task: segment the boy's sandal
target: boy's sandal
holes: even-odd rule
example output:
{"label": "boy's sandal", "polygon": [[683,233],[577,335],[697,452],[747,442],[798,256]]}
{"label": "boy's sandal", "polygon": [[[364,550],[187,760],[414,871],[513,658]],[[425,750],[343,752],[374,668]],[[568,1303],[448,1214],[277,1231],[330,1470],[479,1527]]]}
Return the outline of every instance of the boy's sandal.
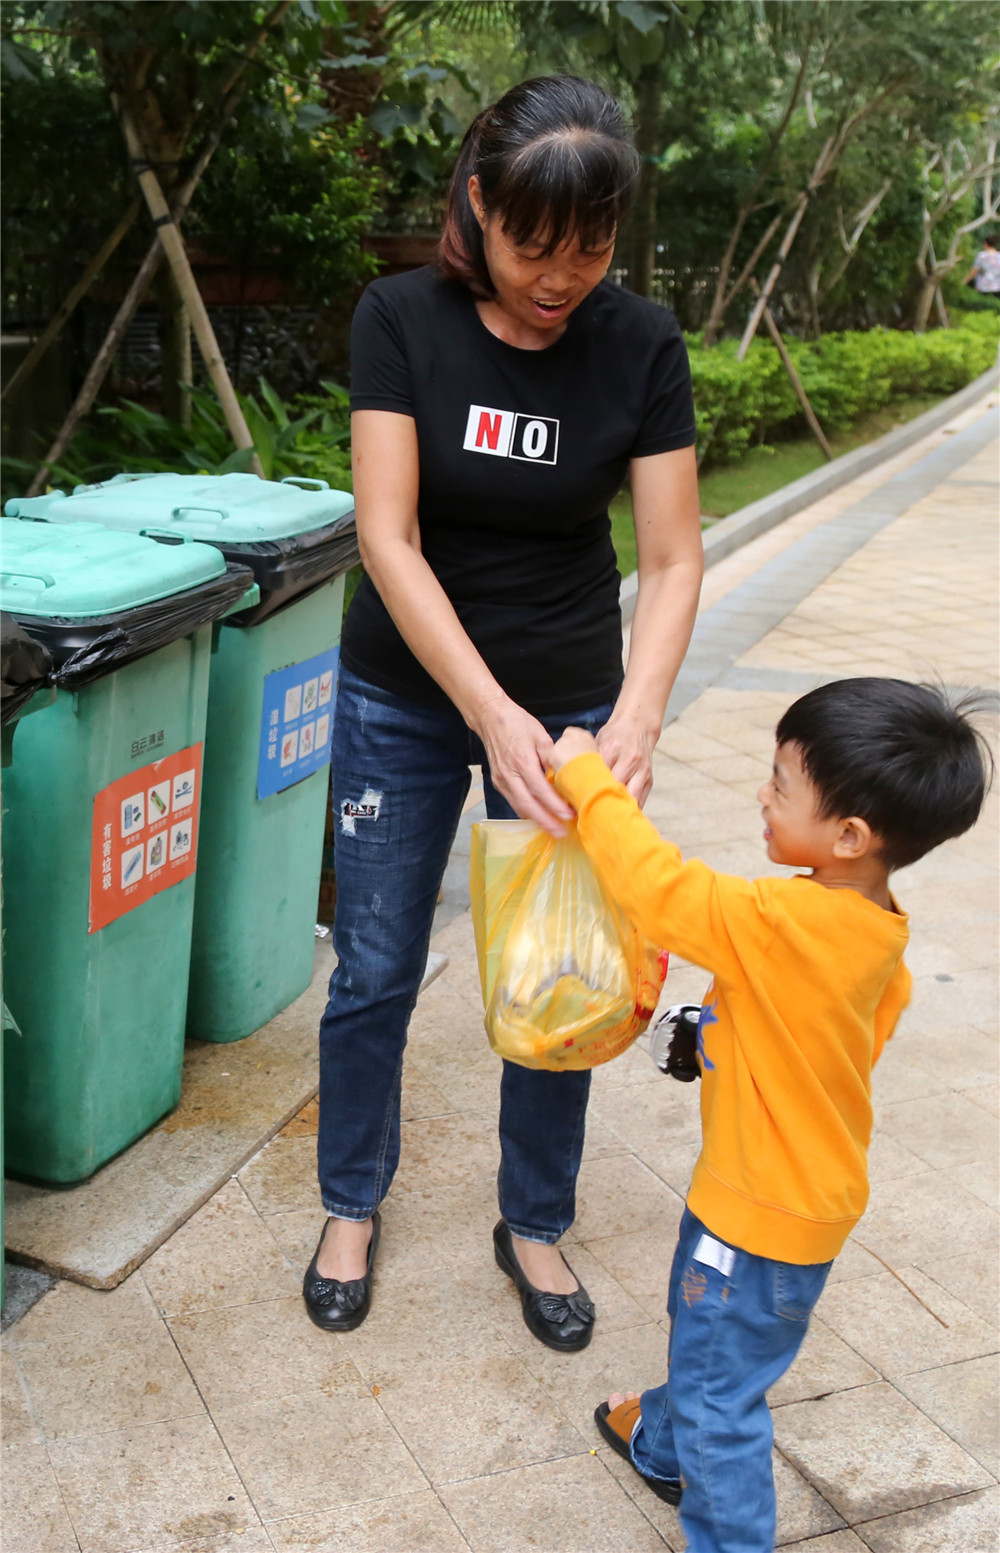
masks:
{"label": "boy's sandal", "polygon": [[632,1459],[630,1447],[631,1436],[640,1414],[640,1398],[631,1398],[610,1409],[606,1401],[599,1404],[594,1413],[594,1420],[598,1430],[604,1439],[619,1456],[628,1463],[642,1480],[660,1500],[674,1506],[679,1505],[682,1495],[682,1486],[680,1482],[655,1478],[639,1471]]}

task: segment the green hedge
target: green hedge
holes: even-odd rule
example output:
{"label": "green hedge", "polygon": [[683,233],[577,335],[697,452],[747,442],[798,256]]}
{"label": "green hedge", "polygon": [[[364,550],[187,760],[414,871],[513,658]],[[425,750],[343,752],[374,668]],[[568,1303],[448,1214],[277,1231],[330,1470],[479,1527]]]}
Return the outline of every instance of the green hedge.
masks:
{"label": "green hedge", "polygon": [[[825,335],[815,343],[788,339],[788,350],[822,426],[829,431],[845,430],[861,415],[910,396],[945,396],[960,389],[995,362],[1000,334],[1000,313],[952,310],[953,328],[919,335],[881,329]],[[755,338],[743,363],[736,362],[736,341],[725,341],[706,351],[697,336],[688,339],[693,379],[699,451],[705,464],[723,464],[737,460],[749,447],[794,434],[805,426],[803,414],[775,347],[767,340]]]}

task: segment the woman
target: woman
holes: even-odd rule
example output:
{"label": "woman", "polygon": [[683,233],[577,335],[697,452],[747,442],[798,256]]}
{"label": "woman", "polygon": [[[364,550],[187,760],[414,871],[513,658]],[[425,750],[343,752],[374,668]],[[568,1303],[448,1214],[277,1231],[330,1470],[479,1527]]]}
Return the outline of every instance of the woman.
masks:
{"label": "woman", "polygon": [[[425,962],[436,898],[474,764],[482,765],[488,815],[529,818],[559,836],[570,814],[544,775],[554,740],[570,722],[593,730],[613,771],[642,802],[651,786],[651,756],[694,620],[702,567],[689,368],[674,316],[604,280],[639,165],[616,102],[592,83],[564,77],[523,82],[473,121],[453,175],[438,266],[372,283],[358,305],[352,333],[352,435],[358,529],[366,573],[344,625],[333,772],[338,884],[335,945],[339,959],[321,1029],[319,1179],[328,1219],[303,1286],[309,1314],[325,1330],[348,1331],[368,1313],[381,1203],[398,1162],[400,1080],[406,1032]],[[501,1082],[498,1262],[515,1282],[530,1331],[563,1352],[583,1348],[591,1337],[595,1310],[555,1244],[573,1221],[590,1074],[536,1072],[505,1062]],[[606,508],[628,472],[631,477],[640,581],[628,668],[623,684],[619,583]]]}

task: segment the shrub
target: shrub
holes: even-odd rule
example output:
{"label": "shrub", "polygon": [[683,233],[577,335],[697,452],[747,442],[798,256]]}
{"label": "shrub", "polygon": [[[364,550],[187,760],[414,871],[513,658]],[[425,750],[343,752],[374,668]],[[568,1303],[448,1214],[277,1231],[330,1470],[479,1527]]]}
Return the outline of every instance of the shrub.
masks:
{"label": "shrub", "polygon": [[[902,398],[952,394],[988,368],[996,358],[1000,332],[1000,312],[956,309],[952,309],[952,328],[920,335],[883,329],[829,334],[814,342],[788,339],[788,348],[806,392],[822,425],[829,431],[845,430],[861,416]],[[805,425],[804,416],[775,348],[767,339],[755,338],[743,363],[737,362],[735,341],[724,341],[707,352],[696,335],[688,340],[693,380],[699,448],[706,464],[732,463],[753,444],[765,444],[775,433],[787,436]]]}

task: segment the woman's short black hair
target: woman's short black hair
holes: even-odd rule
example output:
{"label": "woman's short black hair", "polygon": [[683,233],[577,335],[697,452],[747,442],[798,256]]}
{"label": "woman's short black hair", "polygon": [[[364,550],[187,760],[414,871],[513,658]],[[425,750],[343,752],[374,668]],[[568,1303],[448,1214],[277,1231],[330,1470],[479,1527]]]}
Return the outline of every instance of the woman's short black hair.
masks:
{"label": "woman's short black hair", "polygon": [[479,297],[493,297],[494,289],[486,263],[481,230],[469,201],[468,182],[473,173],[478,177],[486,214],[499,217],[505,231],[516,245],[539,241],[548,254],[571,236],[587,251],[607,247],[622,223],[641,164],[619,103],[595,83],[568,75],[525,80],[477,116],[464,137],[452,177],[438,257],[439,273],[464,283]]}
{"label": "woman's short black hair", "polygon": [[985,738],[969,717],[991,709],[989,698],[976,691],[953,701],[942,689],[890,678],[860,677],[836,681],[809,692],[790,707],[776,726],[777,741],[796,745],[806,773],[818,793],[820,818],[856,816],[866,821],[877,838],[880,854],[891,870],[909,865],[946,839],[962,834],[976,822],[993,775],[994,762]]}

